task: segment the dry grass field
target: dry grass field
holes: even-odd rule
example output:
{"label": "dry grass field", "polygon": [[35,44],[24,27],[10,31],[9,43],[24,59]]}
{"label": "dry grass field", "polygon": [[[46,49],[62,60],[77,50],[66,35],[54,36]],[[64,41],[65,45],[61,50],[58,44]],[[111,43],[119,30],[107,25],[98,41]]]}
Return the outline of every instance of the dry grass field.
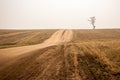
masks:
{"label": "dry grass field", "polygon": [[31,45],[41,43],[45,40],[49,38],[56,30],[0,30],[0,48],[4,48],[13,47],[20,46]]}
{"label": "dry grass field", "polygon": [[[5,48],[5,49],[0,49],[0,54],[4,54],[4,56],[7,56],[8,60],[1,64],[0,66],[0,80],[120,80],[120,29],[100,29],[100,30],[63,30],[55,32],[55,30],[52,31],[43,31],[43,34],[45,34],[47,32],[47,34],[49,34],[49,36],[51,38],[47,39],[48,37],[44,38],[44,40],[47,39],[43,44],[47,46],[41,48],[41,45],[40,44],[35,46],[28,47],[20,47],[20,49],[15,47],[11,49]],[[35,41],[32,35],[29,35],[29,38],[27,38],[28,36],[26,38],[19,39],[18,38],[17,39],[13,37],[13,40],[18,40],[19,43],[21,44],[25,42],[32,42],[30,41],[31,39],[29,39],[30,38],[32,37],[32,39],[35,43],[40,43],[39,40],[41,40],[41,38],[38,38],[38,37],[46,37],[42,35],[41,36],[36,36],[36,38],[38,40],[38,42]],[[18,35],[19,32],[22,35],[24,31],[20,31],[18,32],[17,30],[15,35],[13,34],[14,32],[1,32],[1,34],[5,36],[6,33],[10,33],[9,35],[11,35],[11,34],[15,36],[17,34]],[[33,33],[36,33],[37,31],[32,31],[32,33],[31,33],[31,31],[28,31],[26,33],[33,34]],[[27,52],[22,53],[24,51],[28,50],[28,49],[36,48]],[[18,54],[19,53],[19,55],[13,57],[8,57],[14,54]],[[16,52],[13,51],[11,50],[16,50]],[[38,35],[40,31],[38,31]],[[5,38],[7,42],[7,38]],[[12,37],[10,39],[12,39]],[[22,40],[24,41],[22,42]],[[2,42],[0,41],[0,43]],[[9,53],[8,51],[10,51]],[[16,36],[19,37],[19,36]],[[25,33],[24,34],[25,35]]]}

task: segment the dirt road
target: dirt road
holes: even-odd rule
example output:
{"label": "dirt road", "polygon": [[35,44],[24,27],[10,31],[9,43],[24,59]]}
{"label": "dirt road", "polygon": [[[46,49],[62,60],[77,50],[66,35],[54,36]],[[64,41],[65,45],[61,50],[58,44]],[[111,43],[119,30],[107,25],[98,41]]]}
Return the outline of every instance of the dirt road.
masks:
{"label": "dirt road", "polygon": [[[34,78],[36,79],[34,80],[38,80],[42,78],[43,78],[42,80],[46,79],[45,77],[46,71],[49,72],[56,73],[56,75],[58,75],[61,64],[63,64],[64,59],[64,52],[62,53],[60,52],[64,50],[62,48],[62,44],[70,42],[72,40],[73,34],[72,30],[58,30],[48,39],[41,44],[29,46],[17,47],[12,48],[0,49],[0,80],[5,80],[3,79],[11,80],[15,80],[21,78],[19,79],[25,80],[29,79],[30,80]],[[34,74],[34,76],[30,77],[31,75],[30,73]],[[43,69],[43,71],[40,70],[41,72],[40,74],[39,70],[39,69]],[[51,70],[55,69],[57,70],[52,72]],[[53,75],[49,73],[48,73],[49,76]],[[54,65],[56,66],[53,66]],[[31,72],[28,72],[29,71]],[[14,78],[11,78],[12,77]]]}
{"label": "dirt road", "polygon": [[71,41],[73,34],[72,30],[59,30],[57,31],[48,39],[41,44],[34,45],[30,46],[14,47],[14,48],[0,49],[0,63],[5,61],[9,59],[10,58],[12,58],[20,55],[25,53],[33,51],[39,49],[51,46],[60,44],[65,43]]}

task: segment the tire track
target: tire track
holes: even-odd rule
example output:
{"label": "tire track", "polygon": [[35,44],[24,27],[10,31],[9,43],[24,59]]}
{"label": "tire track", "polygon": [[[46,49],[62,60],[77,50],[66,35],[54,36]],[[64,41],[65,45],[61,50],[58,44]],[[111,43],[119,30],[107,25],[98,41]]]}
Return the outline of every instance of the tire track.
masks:
{"label": "tire track", "polygon": [[[1,59],[3,60],[3,64],[0,67],[0,80],[49,80],[54,80],[59,79],[66,80],[66,76],[67,76],[66,71],[67,67],[66,66],[65,59],[66,57],[64,52],[65,48],[63,47],[64,45],[64,43],[69,43],[67,42],[71,41],[73,33],[72,34],[72,30],[60,30],[56,32],[52,35],[52,36],[41,44],[30,46],[18,47],[12,48],[0,49],[0,55],[1,55],[5,58]],[[64,73],[65,75],[63,75]]]}
{"label": "tire track", "polygon": [[[59,31],[57,31],[48,39],[42,43],[40,44],[30,46],[16,47],[12,48],[0,49],[0,62],[1,60],[0,64],[3,63],[5,62],[3,61],[8,61],[9,59],[10,57],[10,59],[13,58],[14,58],[20,55],[25,54],[28,52],[29,52],[39,49],[51,46],[66,43],[64,42],[68,42],[71,41],[72,37],[71,39],[73,32],[72,34],[72,30],[57,30]],[[65,33],[63,32],[65,31]],[[67,34],[67,38],[66,36]]]}

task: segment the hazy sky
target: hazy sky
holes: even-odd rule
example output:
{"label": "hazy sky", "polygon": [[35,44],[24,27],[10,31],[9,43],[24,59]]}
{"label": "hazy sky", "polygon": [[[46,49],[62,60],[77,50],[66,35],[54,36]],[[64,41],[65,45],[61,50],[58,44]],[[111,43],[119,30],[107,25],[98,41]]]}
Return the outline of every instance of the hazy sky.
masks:
{"label": "hazy sky", "polygon": [[81,28],[79,29],[88,28],[92,28],[92,27],[88,21],[88,18],[92,16],[95,16],[96,18],[96,22],[95,24],[97,28],[120,28],[120,0],[0,0],[0,28],[5,28],[13,29],[15,28],[20,29],[24,29],[43,28]]}

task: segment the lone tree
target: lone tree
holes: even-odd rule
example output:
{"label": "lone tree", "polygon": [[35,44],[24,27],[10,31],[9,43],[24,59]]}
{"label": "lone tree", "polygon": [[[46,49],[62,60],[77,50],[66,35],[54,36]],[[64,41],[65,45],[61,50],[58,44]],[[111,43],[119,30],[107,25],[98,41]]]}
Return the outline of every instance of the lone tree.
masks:
{"label": "lone tree", "polygon": [[88,20],[92,25],[94,30],[95,28],[95,21],[96,19],[94,15],[92,18],[91,16]]}

